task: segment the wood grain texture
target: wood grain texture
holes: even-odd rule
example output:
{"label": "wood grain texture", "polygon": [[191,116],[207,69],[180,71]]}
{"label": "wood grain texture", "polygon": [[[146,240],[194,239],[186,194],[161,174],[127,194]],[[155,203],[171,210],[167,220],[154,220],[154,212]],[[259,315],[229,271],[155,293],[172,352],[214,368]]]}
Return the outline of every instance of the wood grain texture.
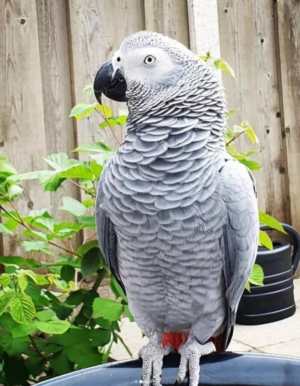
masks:
{"label": "wood grain texture", "polygon": [[[104,62],[111,57],[125,37],[144,28],[144,21],[143,4],[142,0],[110,0],[109,2],[104,0],[69,0],[69,10],[72,58],[74,97],[74,102],[78,103],[84,100],[82,89],[88,84],[92,83],[97,71]],[[88,118],[77,122],[77,131],[78,143],[88,143],[96,141],[103,141],[113,148],[117,148],[118,143],[108,129],[104,130],[99,128],[98,123],[102,121],[96,114]],[[114,114],[118,114],[120,108],[125,108],[125,103],[113,103],[106,99],[104,103],[110,105],[113,109]],[[123,133],[120,127],[114,130],[119,141],[121,141]],[[94,96],[89,101],[94,102]]]}
{"label": "wood grain texture", "polygon": [[[47,152],[43,105],[37,20],[35,0],[6,0],[0,2],[0,128],[0,155],[7,155],[11,161],[20,173],[43,169],[45,165],[42,158]],[[49,194],[42,193],[42,189],[36,181],[23,182],[24,194],[17,202],[17,206],[22,213],[27,214],[30,209],[50,208],[50,198]],[[4,235],[3,248],[4,254],[18,255],[20,249],[13,239]]]}
{"label": "wood grain texture", "polygon": [[189,39],[188,16],[187,4],[186,0],[144,0],[145,14],[145,28],[148,30],[162,33],[181,42],[189,48]]}
{"label": "wood grain texture", "polygon": [[300,41],[300,3],[296,0],[278,0],[276,10],[276,24],[278,36],[278,64],[281,75],[282,107],[283,107],[283,124],[282,128],[285,139],[287,163],[288,183],[291,211],[291,221],[293,226],[300,232],[300,176],[299,170],[300,160],[300,111],[299,107],[300,95],[300,69],[299,65],[300,59],[300,53],[299,49]]}
{"label": "wood grain texture", "polygon": [[[68,24],[67,6],[65,0],[61,1],[51,0],[36,0],[38,25],[39,45],[43,96],[44,122],[45,126],[47,154],[61,153],[66,153],[69,157],[74,158],[74,153],[71,151],[77,146],[74,120],[68,117],[73,106],[72,97],[72,81],[70,71]],[[51,201],[51,214],[61,221],[70,219],[70,215],[57,209],[62,205],[62,196],[70,196],[78,199],[79,195],[78,188],[70,182],[65,181],[56,193],[51,193],[50,197]],[[74,247],[76,247],[76,239],[74,239]]]}
{"label": "wood grain texture", "polygon": [[218,15],[217,0],[187,0],[190,43],[190,49],[195,53],[199,55],[204,55],[208,50],[216,58],[220,57],[220,47],[219,30]]}
{"label": "wood grain texture", "polygon": [[223,79],[227,96],[229,107],[239,109],[238,113],[233,115],[228,124],[239,124],[243,118],[248,120],[255,130],[260,140],[259,146],[251,146],[250,141],[245,137],[239,141],[241,150],[246,151],[252,147],[259,150],[256,158],[263,166],[263,170],[255,173],[258,187],[260,209],[275,216],[282,221],[289,221],[289,213],[288,195],[286,187],[286,169],[281,128],[281,117],[278,78],[277,74],[273,0],[250,1],[246,0],[218,0],[218,5],[220,36],[221,54],[233,67],[236,72],[237,80],[232,79],[228,74],[224,74]]}

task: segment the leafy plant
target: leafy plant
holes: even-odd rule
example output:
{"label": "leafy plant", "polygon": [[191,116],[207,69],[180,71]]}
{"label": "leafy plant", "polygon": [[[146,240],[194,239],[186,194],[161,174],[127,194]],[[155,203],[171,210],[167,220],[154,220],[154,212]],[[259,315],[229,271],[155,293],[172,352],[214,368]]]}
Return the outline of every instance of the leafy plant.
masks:
{"label": "leafy plant", "polygon": [[[7,386],[25,385],[30,381],[42,380],[75,370],[107,362],[113,343],[120,340],[130,353],[125,343],[119,335],[120,330],[119,322],[123,313],[132,318],[128,308],[127,299],[117,282],[111,277],[100,251],[98,243],[95,239],[95,216],[91,212],[96,194],[96,186],[104,165],[114,153],[106,144],[100,142],[80,147],[74,150],[87,152],[91,159],[88,163],[68,158],[64,153],[50,155],[43,160],[52,168],[19,175],[5,157],[0,158],[0,199],[1,219],[0,232],[9,235],[18,235],[17,241],[25,251],[23,256],[0,256],[0,262],[7,270],[0,277],[0,383]],[[56,191],[64,181],[68,180],[80,187],[87,195],[87,199],[82,202],[67,196],[63,197],[60,209],[70,217],[65,221],[60,221],[53,217],[47,209],[31,211],[27,214],[20,213],[17,209],[14,200],[22,193],[21,182],[29,179],[38,179],[46,191]],[[100,285],[105,278],[109,278],[114,299],[102,298]],[[36,255],[40,252],[53,256],[54,263],[39,262]],[[83,230],[86,234],[84,241],[78,249],[73,250],[74,240]],[[94,277],[94,283],[90,286],[84,281],[88,277]]]}

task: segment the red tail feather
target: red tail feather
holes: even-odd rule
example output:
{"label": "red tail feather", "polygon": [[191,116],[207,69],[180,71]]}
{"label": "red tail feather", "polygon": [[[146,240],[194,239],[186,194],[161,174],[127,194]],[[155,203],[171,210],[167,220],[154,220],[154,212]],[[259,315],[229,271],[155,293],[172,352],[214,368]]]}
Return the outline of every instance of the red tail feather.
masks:
{"label": "red tail feather", "polygon": [[[188,332],[180,333],[165,332],[163,338],[162,345],[165,346],[168,344],[172,345],[177,352],[181,344],[186,342],[188,338]],[[214,343],[216,347],[217,352],[224,351],[222,350],[223,346],[224,335],[219,335],[219,336],[215,338],[211,338],[207,341],[210,341]]]}

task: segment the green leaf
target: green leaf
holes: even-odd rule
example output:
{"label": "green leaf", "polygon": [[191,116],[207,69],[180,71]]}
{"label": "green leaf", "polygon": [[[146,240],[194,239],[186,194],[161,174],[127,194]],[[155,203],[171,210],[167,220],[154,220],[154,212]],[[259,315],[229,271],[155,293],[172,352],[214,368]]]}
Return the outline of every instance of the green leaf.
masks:
{"label": "green leaf", "polygon": [[17,197],[21,195],[23,193],[23,189],[19,186],[15,184],[7,186],[7,193],[10,199],[13,200]]}
{"label": "green leaf", "polygon": [[248,126],[247,129],[247,133],[248,137],[253,144],[255,144],[259,143],[258,137],[256,135],[252,127]]}
{"label": "green leaf", "polygon": [[45,285],[49,285],[50,284],[46,277],[43,275],[41,275],[37,274],[36,276],[36,280],[37,284],[41,286]]}
{"label": "green leaf", "polygon": [[112,115],[111,109],[108,106],[104,105],[97,104],[95,107],[96,109],[102,113],[105,117],[110,118]]}
{"label": "green leaf", "polygon": [[54,311],[50,310],[42,310],[44,311],[37,312],[36,315],[37,319],[41,322],[46,322],[52,319],[56,316]]}
{"label": "green leaf", "polygon": [[76,290],[78,291],[71,292],[66,300],[66,303],[72,305],[77,306],[83,302],[85,294],[85,290]]}
{"label": "green leaf", "polygon": [[39,227],[46,230],[53,232],[56,221],[54,218],[50,217],[42,217],[35,219],[32,223],[35,227]]}
{"label": "green leaf", "polygon": [[83,227],[91,229],[95,229],[96,225],[95,222],[95,216],[78,216],[78,221]]}
{"label": "green leaf", "polygon": [[66,221],[59,223],[55,224],[54,229],[55,232],[66,231],[73,231],[77,232],[82,229],[81,225],[70,221]]}
{"label": "green leaf", "polygon": [[98,347],[107,345],[110,341],[111,337],[111,331],[109,330],[98,328],[96,329],[90,330],[89,337],[91,340],[92,341],[91,344],[92,347]]}
{"label": "green leaf", "polygon": [[50,362],[50,366],[54,371],[55,376],[63,375],[64,374],[69,373],[74,370],[74,364],[71,363],[65,351],[66,350],[60,350],[62,351],[56,353],[50,357],[49,362]]}
{"label": "green leaf", "polygon": [[17,278],[18,280],[18,284],[22,292],[24,292],[26,290],[28,283],[28,281],[26,275],[22,274],[18,274]]}
{"label": "green leaf", "polygon": [[54,170],[60,171],[71,166],[74,163],[78,164],[78,161],[74,160],[69,160],[67,154],[65,153],[56,153],[58,154],[53,154],[43,158]]}
{"label": "green leaf", "polygon": [[100,129],[101,128],[105,128],[109,126],[111,127],[118,126],[120,125],[117,118],[115,117],[111,117],[107,119],[99,124]]}
{"label": "green leaf", "polygon": [[236,78],[233,68],[230,66],[228,62],[227,62],[222,58],[214,60],[214,65],[217,70],[220,70],[225,71],[230,74],[233,78]]}
{"label": "green leaf", "polygon": [[42,172],[44,171],[34,171],[32,172],[25,173],[21,174],[18,174],[14,176],[11,176],[10,179],[12,181],[21,181],[32,180],[39,179]]}
{"label": "green leaf", "polygon": [[265,284],[263,283],[264,277],[264,273],[262,267],[256,264],[253,267],[252,272],[249,278],[249,282],[254,285],[258,286],[262,286]]}
{"label": "green leaf", "polygon": [[60,177],[63,178],[67,178],[71,179],[73,178],[77,179],[81,179],[93,180],[93,173],[89,167],[82,164],[78,164],[80,165],[75,165],[60,173]]}
{"label": "green leaf", "polygon": [[80,103],[73,107],[69,116],[70,117],[74,117],[78,120],[91,114],[95,109],[96,103],[92,104]]}
{"label": "green leaf", "polygon": [[94,317],[98,316],[102,316],[105,319],[109,321],[115,321],[119,320],[123,311],[123,307],[122,304],[118,303],[118,302],[103,298],[98,298],[94,300],[93,307],[93,315]]}
{"label": "green leaf", "polygon": [[273,249],[273,245],[272,241],[268,235],[265,231],[260,230],[259,233],[259,240],[260,244],[271,250]]}
{"label": "green leaf", "polygon": [[44,209],[31,210],[29,213],[29,217],[37,218],[44,217],[44,216],[49,217],[49,216],[51,217],[48,212],[48,208],[42,208]]}
{"label": "green leaf", "polygon": [[81,339],[81,342],[71,347],[66,348],[65,350],[70,361],[74,362],[78,365],[76,369],[80,369],[99,365],[103,363],[103,355],[99,353],[98,348],[92,347],[89,341]]}
{"label": "green leaf", "polygon": [[47,170],[42,173],[39,178],[40,182],[43,186],[45,191],[55,191],[60,187],[64,180],[64,179],[59,177],[59,173],[60,172]]}
{"label": "green leaf", "polygon": [[5,292],[3,291],[0,292],[0,315],[2,315],[7,309],[10,305],[12,301],[16,296],[16,292],[13,290],[9,290]]}
{"label": "green leaf", "polygon": [[29,270],[25,270],[21,269],[23,270],[18,270],[19,273],[28,276],[26,277],[30,277],[36,284],[37,282],[36,274],[33,271]]}
{"label": "green leaf", "polygon": [[99,165],[103,167],[107,162],[109,160],[116,154],[116,152],[112,152],[107,151],[100,153],[96,154],[92,154],[88,155],[91,156],[89,157],[96,161]]}
{"label": "green leaf", "polygon": [[[76,253],[80,255],[84,255],[85,254],[90,250],[93,248],[99,248],[99,244],[97,240],[92,240],[82,245],[77,249]],[[1,262],[1,257],[0,259],[0,264]]]}
{"label": "green leaf", "polygon": [[26,325],[21,325],[14,321],[9,313],[4,313],[0,318],[0,323],[1,329],[5,330],[6,333],[10,334],[15,338],[23,337],[28,335],[32,333],[35,329],[33,325],[25,326]]}
{"label": "green leaf", "polygon": [[226,112],[226,117],[228,117],[235,113],[236,113],[237,110],[236,109],[232,109]]}
{"label": "green leaf", "polygon": [[87,199],[89,200],[82,201],[82,203],[85,207],[89,208],[90,207],[94,207],[95,205],[95,201],[91,199]]}
{"label": "green leaf", "polygon": [[100,165],[94,160],[92,160],[90,164],[92,172],[95,177],[95,178],[99,178],[103,170],[103,167]]}
{"label": "green leaf", "polygon": [[25,360],[25,365],[29,373],[30,374],[34,377],[38,377],[39,376],[43,373],[44,369],[44,359],[37,355],[37,356],[30,357]]}
{"label": "green leaf", "polygon": [[81,203],[77,200],[71,197],[66,197],[65,195],[62,200],[63,205],[60,209],[67,212],[72,214],[76,216],[80,216],[84,215],[86,211],[86,207]]}
{"label": "green leaf", "polygon": [[265,225],[269,226],[270,228],[275,229],[283,233],[286,233],[284,229],[280,223],[273,217],[261,211],[259,213],[259,221]]}
{"label": "green leaf", "polygon": [[85,86],[83,90],[83,94],[88,95],[86,96],[90,96],[94,95],[94,91],[93,84],[89,84]]}
{"label": "green leaf", "polygon": [[17,322],[21,324],[29,325],[31,321],[32,321],[36,314],[34,303],[30,297],[22,293],[18,293],[18,295],[14,297],[10,303],[11,317]]}
{"label": "green leaf", "polygon": [[4,224],[0,223],[0,233],[3,233],[12,235],[15,234],[4,225]]}
{"label": "green leaf", "polygon": [[23,246],[23,247],[26,252],[33,251],[40,251],[45,253],[49,255],[52,255],[52,252],[50,248],[49,247],[48,243],[47,243],[43,241],[23,241],[19,243]]}
{"label": "green leaf", "polygon": [[251,170],[255,171],[257,170],[261,170],[262,168],[262,166],[258,163],[254,161],[250,160],[240,160],[240,162],[246,166]]}
{"label": "green leaf", "polygon": [[120,126],[121,124],[121,126],[125,124],[126,124],[127,120],[127,115],[120,115],[118,118],[118,122]]}
{"label": "green leaf", "polygon": [[125,315],[129,318],[130,322],[134,322],[135,319],[134,318],[129,309],[128,305],[125,305],[124,307],[124,311]]}
{"label": "green leaf", "polygon": [[33,237],[46,241],[48,241],[46,235],[44,233],[37,231],[26,229],[23,233],[24,235]]}
{"label": "green leaf", "polygon": [[5,373],[5,377],[7,384],[11,386],[16,385],[25,385],[28,378],[29,378],[29,374],[27,368],[26,368],[24,360],[20,353],[17,354],[19,355],[13,356],[6,356],[5,359],[4,363],[3,370]]}
{"label": "green leaf", "polygon": [[118,282],[116,280],[112,275],[111,278],[110,284],[112,292],[115,294],[116,298],[120,298],[121,297],[126,303],[128,302],[127,298]]}
{"label": "green leaf", "polygon": [[96,143],[92,143],[83,145],[81,145],[72,151],[75,152],[98,152],[102,153],[104,151],[111,151],[111,150],[105,143],[101,142],[94,142]]}
{"label": "green leaf", "polygon": [[10,231],[14,231],[18,228],[19,224],[17,221],[11,218],[10,218],[6,221],[5,225]]}
{"label": "green leaf", "polygon": [[62,321],[56,320],[58,321],[49,321],[45,322],[39,321],[34,321],[34,324],[37,329],[45,333],[50,334],[59,334],[57,335],[63,334],[69,329],[70,325],[70,323],[66,321]]}
{"label": "green leaf", "polygon": [[14,323],[15,324],[11,327],[11,331],[13,338],[19,338],[27,336],[31,334],[37,330],[33,324],[26,325],[17,323],[12,320]]}
{"label": "green leaf", "polygon": [[92,248],[84,255],[82,260],[81,267],[81,271],[83,278],[93,275],[98,269],[99,268],[101,256],[99,248]]}
{"label": "green leaf", "polygon": [[22,257],[14,256],[0,256],[0,264],[2,264],[6,266],[14,265],[14,266],[35,268],[39,268],[42,266],[34,260],[32,259],[23,259]]}
{"label": "green leaf", "polygon": [[69,265],[66,265],[62,267],[61,272],[61,277],[64,281],[68,283],[73,280],[74,280],[75,272],[75,268]]}
{"label": "green leaf", "polygon": [[0,285],[3,289],[4,288],[8,287],[11,281],[10,275],[6,273],[4,273],[0,275]]}

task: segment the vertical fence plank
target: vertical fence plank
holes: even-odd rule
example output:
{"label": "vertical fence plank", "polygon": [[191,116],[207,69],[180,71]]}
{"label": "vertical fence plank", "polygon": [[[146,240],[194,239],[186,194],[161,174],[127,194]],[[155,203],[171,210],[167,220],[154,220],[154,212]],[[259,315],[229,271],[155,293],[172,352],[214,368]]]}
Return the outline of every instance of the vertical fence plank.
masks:
{"label": "vertical fence plank", "polygon": [[199,55],[204,55],[209,50],[214,57],[220,57],[220,45],[219,32],[218,15],[217,0],[187,0],[188,7],[189,25],[190,47],[193,52]]}
{"label": "vertical fence plank", "polygon": [[[68,38],[67,8],[65,1],[47,0],[36,1],[37,7],[37,12],[42,81],[43,95],[43,103],[46,137],[47,155],[55,153],[66,153],[72,157],[72,151],[76,146],[76,134],[73,120],[68,117],[72,107],[71,83]],[[65,195],[77,198],[78,194],[77,187],[66,181],[57,192],[51,195],[51,200],[52,214],[61,219],[67,216],[63,212],[57,210],[61,203],[61,197]]]}
{"label": "vertical fence plank", "polygon": [[[69,9],[72,55],[74,98],[76,103],[83,101],[82,89],[88,84],[93,82],[95,74],[104,61],[110,58],[126,36],[144,28],[143,4],[141,0],[113,0],[109,1],[101,0],[73,0],[69,1]],[[88,143],[96,141],[103,141],[114,148],[117,148],[118,143],[109,130],[99,129],[98,124],[100,120],[98,116],[92,116],[88,119],[85,119],[77,122],[77,137],[79,143]],[[126,104],[113,104],[106,99],[105,103],[113,107],[114,114],[118,114],[118,108],[124,108]],[[122,130],[118,127],[114,132],[120,142],[122,138]],[[91,101],[95,102],[93,96]]]}
{"label": "vertical fence plank", "polygon": [[[248,1],[218,0],[221,54],[235,69],[237,77],[236,81],[225,73],[223,79],[230,108],[239,108],[238,113],[233,115],[229,122],[239,124],[242,119],[248,120],[255,130],[260,140],[260,145],[253,148],[259,150],[256,159],[263,164],[263,170],[255,173],[258,187],[260,209],[274,215],[281,221],[289,221],[289,206],[287,201],[286,180],[286,169],[281,130],[281,118],[278,78],[277,74],[274,23],[273,0]],[[240,142],[240,149],[245,151],[251,148],[247,138],[243,138]]]}
{"label": "vertical fence plank", "polygon": [[162,33],[181,42],[189,48],[189,40],[188,17],[187,4],[186,0],[144,0],[146,29],[149,30]]}
{"label": "vertical fence plank", "polygon": [[[0,155],[8,155],[10,160],[21,173],[45,168],[42,158],[46,153],[46,142],[42,96],[42,90],[37,22],[35,0],[7,0],[0,3],[0,125]],[[50,206],[49,194],[43,194],[38,182],[29,181],[23,184],[24,193],[17,203],[18,208],[24,213],[28,213],[29,209],[45,208]],[[8,254],[18,254],[19,248],[14,238],[3,237],[3,253]]]}
{"label": "vertical fence plank", "polygon": [[300,175],[299,171],[300,159],[300,111],[299,107],[300,93],[300,71],[299,69],[300,55],[299,47],[300,43],[300,3],[296,0],[277,0],[276,13],[276,24],[278,36],[279,59],[277,64],[280,65],[283,114],[283,132],[285,136],[289,192],[290,200],[292,225],[300,232]]}

